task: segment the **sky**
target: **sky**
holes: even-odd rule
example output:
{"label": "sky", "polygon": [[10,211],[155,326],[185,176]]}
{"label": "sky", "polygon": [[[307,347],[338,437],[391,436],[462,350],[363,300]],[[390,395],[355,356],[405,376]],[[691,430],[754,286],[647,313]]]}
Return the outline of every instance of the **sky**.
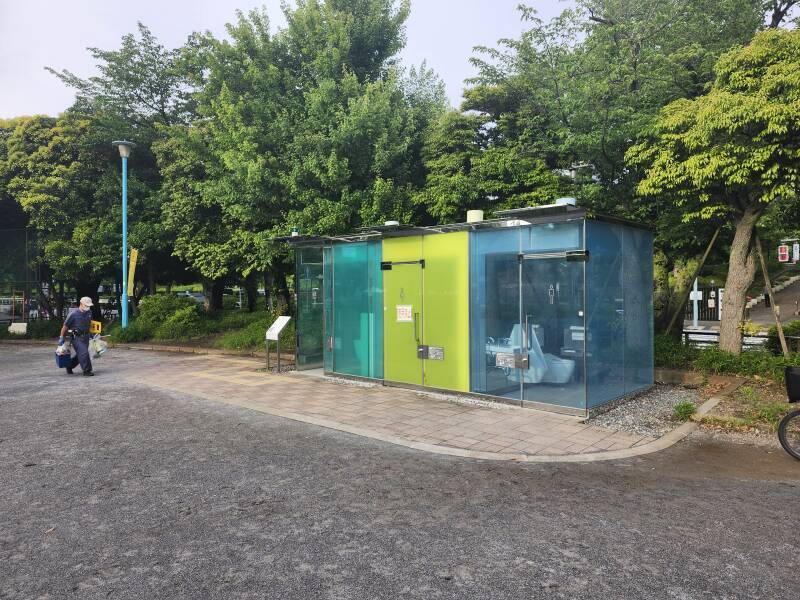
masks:
{"label": "sky", "polygon": [[[37,114],[57,115],[71,104],[75,94],[43,68],[67,69],[84,78],[95,73],[94,62],[85,48],[113,49],[118,47],[122,36],[135,30],[139,20],[150,28],[164,46],[173,47],[181,46],[191,32],[209,30],[219,38],[225,35],[225,23],[233,20],[236,11],[265,6],[276,28],[284,23],[279,7],[281,0],[137,0],[130,2],[102,0],[0,0],[0,118]],[[474,47],[480,45],[493,46],[498,39],[518,37],[525,27],[516,8],[521,0],[411,0],[411,13],[407,23],[407,44],[400,56],[406,66],[419,65],[424,59],[444,80],[451,105],[460,105],[464,79],[476,74],[469,62]],[[563,0],[528,0],[527,4],[535,7],[542,18],[552,17],[568,6]]]}

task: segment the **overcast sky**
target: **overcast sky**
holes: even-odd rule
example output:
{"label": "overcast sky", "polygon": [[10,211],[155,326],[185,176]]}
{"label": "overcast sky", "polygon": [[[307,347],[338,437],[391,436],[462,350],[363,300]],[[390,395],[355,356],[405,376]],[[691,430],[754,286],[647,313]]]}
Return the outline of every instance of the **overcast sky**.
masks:
{"label": "overcast sky", "polygon": [[[70,105],[74,97],[73,92],[42,68],[68,69],[81,76],[93,75],[94,64],[85,47],[117,48],[122,35],[135,30],[137,20],[148,26],[166,47],[180,46],[192,31],[209,30],[219,37],[225,35],[224,24],[232,20],[236,9],[248,10],[258,6],[266,6],[275,27],[283,24],[279,0],[135,0],[127,2],[107,0],[0,0],[0,118],[41,113],[55,115]],[[401,56],[405,65],[416,65],[426,59],[445,81],[451,103],[457,106],[460,102],[464,79],[475,74],[468,60],[475,45],[492,45],[501,37],[517,37],[524,27],[516,7],[521,0],[412,0],[411,14],[407,24],[407,45]],[[528,0],[545,19],[553,16],[567,6],[562,0]]]}

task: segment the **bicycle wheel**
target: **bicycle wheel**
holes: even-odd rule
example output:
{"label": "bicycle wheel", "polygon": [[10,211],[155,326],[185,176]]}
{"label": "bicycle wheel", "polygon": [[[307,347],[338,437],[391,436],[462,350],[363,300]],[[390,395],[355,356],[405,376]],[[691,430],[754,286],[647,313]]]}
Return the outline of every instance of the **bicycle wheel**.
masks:
{"label": "bicycle wheel", "polygon": [[781,444],[786,451],[795,458],[800,460],[800,411],[794,411],[785,416],[781,421],[778,428],[778,435]]}

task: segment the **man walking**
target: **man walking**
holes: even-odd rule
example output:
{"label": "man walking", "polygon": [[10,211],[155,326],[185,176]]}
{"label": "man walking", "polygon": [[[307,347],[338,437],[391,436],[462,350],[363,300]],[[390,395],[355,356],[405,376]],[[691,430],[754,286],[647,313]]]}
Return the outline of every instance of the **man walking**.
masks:
{"label": "man walking", "polygon": [[72,334],[72,341],[77,353],[72,359],[70,366],[66,368],[67,374],[73,374],[73,370],[79,363],[85,377],[94,375],[90,358],[89,349],[90,336],[89,331],[92,318],[91,308],[93,303],[90,297],[81,297],[78,309],[71,312],[67,317],[60,331],[59,345],[64,344],[66,332]]}

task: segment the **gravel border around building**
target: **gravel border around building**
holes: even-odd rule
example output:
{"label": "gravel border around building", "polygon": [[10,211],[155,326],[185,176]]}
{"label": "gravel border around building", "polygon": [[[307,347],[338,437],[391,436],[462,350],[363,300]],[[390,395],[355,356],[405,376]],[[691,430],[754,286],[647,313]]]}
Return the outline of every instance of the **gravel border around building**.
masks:
{"label": "gravel border around building", "polygon": [[701,404],[702,400],[697,390],[679,386],[656,384],[647,390],[616,402],[607,410],[590,418],[591,423],[617,431],[657,438],[677,427],[680,423],[673,418],[674,406],[682,402],[689,401],[693,402],[697,405]]}

